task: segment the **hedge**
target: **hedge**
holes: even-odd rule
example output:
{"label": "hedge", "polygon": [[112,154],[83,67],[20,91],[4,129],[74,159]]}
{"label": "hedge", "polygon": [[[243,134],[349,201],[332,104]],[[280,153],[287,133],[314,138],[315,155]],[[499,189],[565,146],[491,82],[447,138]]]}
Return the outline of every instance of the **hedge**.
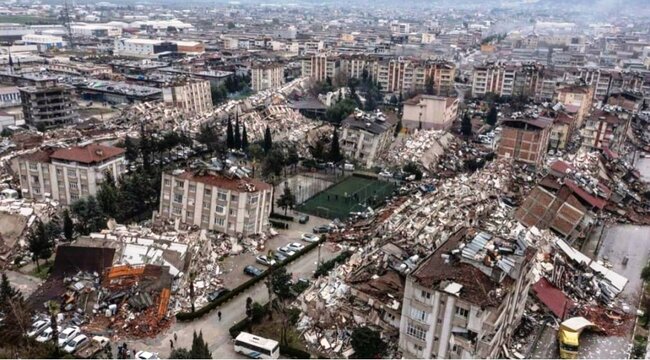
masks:
{"label": "hedge", "polygon": [[282,346],[281,344],[280,349],[280,354],[288,358],[301,359],[307,359],[311,358],[311,354],[307,352],[300,349],[295,348],[288,346]]}
{"label": "hedge", "polygon": [[230,337],[235,338],[243,331],[244,331],[249,328],[251,321],[251,320],[247,317],[242,320],[231,327],[229,329]]}
{"label": "hedge", "polygon": [[[234,298],[264,279],[271,273],[268,269],[259,276],[250,279],[229,292],[225,295],[207,304],[194,312],[180,312],[176,314],[177,321],[189,321],[203,316],[221,305]],[[316,247],[321,243],[322,240],[318,242],[309,244],[295,254],[289,257],[278,266],[281,267],[287,265]]]}
{"label": "hedge", "polygon": [[269,221],[272,227],[277,228],[283,229],[287,229],[289,228],[289,224],[282,222],[269,219]]}
{"label": "hedge", "polygon": [[337,264],[345,262],[353,253],[349,251],[345,251],[334,258],[328,261],[322,263],[316,270],[313,276],[316,278],[326,274],[336,266]]}
{"label": "hedge", "polygon": [[278,219],[286,221],[294,221],[294,217],[277,213],[271,213],[269,217],[273,219]]}

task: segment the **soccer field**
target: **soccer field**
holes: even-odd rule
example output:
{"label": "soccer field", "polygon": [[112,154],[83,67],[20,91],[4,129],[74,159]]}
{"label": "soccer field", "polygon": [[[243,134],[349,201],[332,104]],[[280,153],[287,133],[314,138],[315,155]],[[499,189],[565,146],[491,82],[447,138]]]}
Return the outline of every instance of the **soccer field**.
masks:
{"label": "soccer field", "polygon": [[393,193],[394,184],[387,182],[365,177],[355,176],[351,176],[317,194],[298,207],[298,210],[307,213],[321,217],[331,219],[338,218],[342,220],[347,218],[350,212],[358,212],[363,211],[369,206],[374,208],[384,202],[385,198]]}

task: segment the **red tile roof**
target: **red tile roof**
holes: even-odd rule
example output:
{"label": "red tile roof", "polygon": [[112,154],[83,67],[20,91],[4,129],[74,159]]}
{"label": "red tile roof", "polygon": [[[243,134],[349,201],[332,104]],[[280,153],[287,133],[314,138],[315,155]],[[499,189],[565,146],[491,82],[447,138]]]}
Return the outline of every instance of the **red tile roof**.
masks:
{"label": "red tile roof", "polygon": [[71,161],[87,164],[98,163],[118,156],[123,154],[125,150],[121,148],[96,144],[92,144],[82,147],[73,147],[64,149],[60,149],[51,154],[52,159]]}
{"label": "red tile roof", "polygon": [[563,318],[565,314],[568,314],[571,309],[575,306],[575,303],[564,294],[561,290],[556,287],[545,278],[541,278],[538,282],[534,284],[532,288],[533,292],[540,301],[559,318]]}
{"label": "red tile roof", "polygon": [[272,187],[271,185],[256,179],[248,178],[229,178],[225,176],[217,174],[207,173],[203,175],[196,174],[192,171],[188,170],[178,175],[171,175],[181,179],[188,180],[213,186],[224,189],[240,192],[252,192],[254,191],[247,191],[246,184],[254,185],[256,191],[270,190]]}
{"label": "red tile roof", "polygon": [[561,174],[566,174],[567,170],[572,168],[574,167],[570,164],[561,160],[556,160],[551,166],[551,170],[552,170]]}
{"label": "red tile roof", "polygon": [[595,197],[584,190],[581,187],[571,180],[566,179],[564,183],[579,197],[581,198],[592,206],[601,209],[603,209],[607,203],[607,200]]}

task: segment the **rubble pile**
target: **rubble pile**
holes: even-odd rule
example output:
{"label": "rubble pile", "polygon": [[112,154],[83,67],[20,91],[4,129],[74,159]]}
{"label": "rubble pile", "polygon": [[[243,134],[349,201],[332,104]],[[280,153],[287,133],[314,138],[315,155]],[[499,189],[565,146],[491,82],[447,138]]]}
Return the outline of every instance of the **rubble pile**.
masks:
{"label": "rubble pile", "polygon": [[409,135],[399,146],[392,147],[388,152],[386,159],[388,165],[402,165],[409,162],[414,162],[421,165],[428,170],[433,170],[438,164],[439,159],[446,153],[449,148],[457,144],[457,139],[450,133],[444,131],[434,130],[416,130]]}

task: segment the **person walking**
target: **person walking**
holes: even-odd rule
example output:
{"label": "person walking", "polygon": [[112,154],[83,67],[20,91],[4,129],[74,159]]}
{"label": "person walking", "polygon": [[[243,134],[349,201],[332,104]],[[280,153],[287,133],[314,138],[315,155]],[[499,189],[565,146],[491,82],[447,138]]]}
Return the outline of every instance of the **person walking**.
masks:
{"label": "person walking", "polygon": [[218,315],[217,313],[218,317],[218,320],[221,321],[222,316],[221,311],[218,311]]}
{"label": "person walking", "polygon": [[174,337],[174,341],[177,342],[177,335],[175,332],[173,336]]}
{"label": "person walking", "polygon": [[172,339],[168,340],[170,341],[170,347],[173,352],[174,349],[174,344]]}

